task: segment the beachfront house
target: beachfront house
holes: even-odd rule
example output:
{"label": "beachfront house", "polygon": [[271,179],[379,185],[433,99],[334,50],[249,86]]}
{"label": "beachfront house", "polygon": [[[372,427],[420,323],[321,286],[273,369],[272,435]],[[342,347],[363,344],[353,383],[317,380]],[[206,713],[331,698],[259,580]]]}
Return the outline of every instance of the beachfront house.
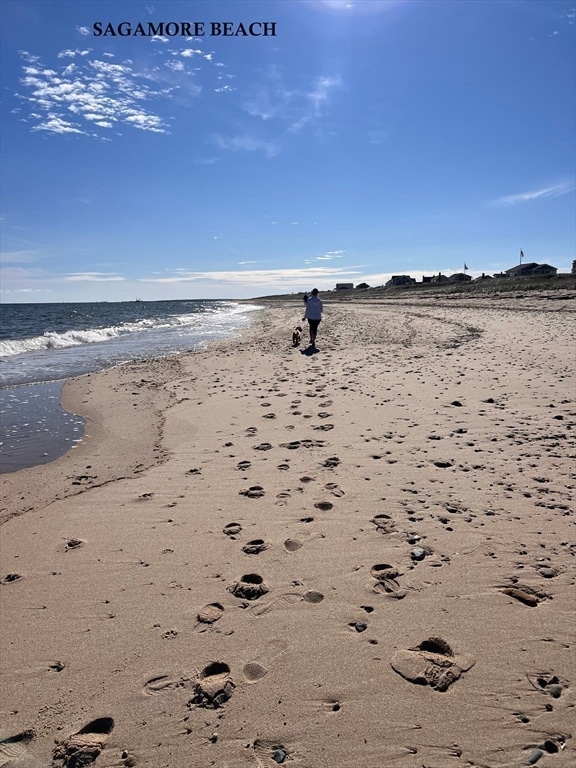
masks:
{"label": "beachfront house", "polygon": [[541,277],[556,276],[557,272],[557,268],[547,264],[538,264],[533,262],[518,265],[505,271],[505,274],[509,277],[532,277],[539,276]]}
{"label": "beachfront house", "polygon": [[416,279],[410,277],[406,275],[398,275],[396,276],[392,276],[390,280],[385,283],[385,287],[401,286],[410,285],[416,283]]}
{"label": "beachfront house", "polygon": [[471,276],[465,273],[455,273],[448,278],[450,282],[455,283],[459,283],[468,282],[472,280]]}
{"label": "beachfront house", "polygon": [[342,290],[349,290],[354,288],[353,283],[337,283],[336,285],[336,289],[337,291]]}
{"label": "beachfront house", "polygon": [[434,276],[431,281],[433,283],[448,283],[450,279],[446,276],[439,273],[439,274]]}

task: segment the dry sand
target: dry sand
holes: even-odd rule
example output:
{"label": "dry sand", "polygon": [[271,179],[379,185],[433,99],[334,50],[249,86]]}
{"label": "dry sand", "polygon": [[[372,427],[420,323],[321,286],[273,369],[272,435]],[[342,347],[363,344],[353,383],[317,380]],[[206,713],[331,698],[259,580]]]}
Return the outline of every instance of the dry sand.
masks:
{"label": "dry sand", "polygon": [[0,766],[134,766],[156,768],[256,767],[351,768],[571,767],[576,765],[574,631],[574,361],[568,324],[575,318],[569,303],[530,300],[509,309],[500,301],[479,306],[327,305],[313,356],[291,346],[291,328],[300,322],[301,304],[270,305],[241,339],[168,360],[132,364],[70,382],[65,387],[65,406],[88,417],[85,440],[57,462],[2,477],[1,586],[2,613]]}

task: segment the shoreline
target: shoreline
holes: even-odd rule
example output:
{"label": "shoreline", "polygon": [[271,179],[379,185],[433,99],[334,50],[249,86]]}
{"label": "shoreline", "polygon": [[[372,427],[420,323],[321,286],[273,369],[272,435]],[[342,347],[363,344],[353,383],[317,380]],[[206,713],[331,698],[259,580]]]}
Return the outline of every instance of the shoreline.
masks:
{"label": "shoreline", "polygon": [[2,697],[0,713],[4,737],[30,732],[18,741],[23,756],[41,766],[66,764],[62,754],[97,748],[96,768],[228,765],[265,768],[280,763],[318,768],[379,765],[519,768],[537,755],[542,768],[569,768],[576,760],[571,721],[575,704],[573,609],[574,512],[570,444],[574,429],[573,362],[567,319],[573,305],[541,311],[541,299],[513,314],[497,301],[483,307],[328,303],[318,334],[318,355],[291,346],[291,330],[301,317],[301,298],[291,303],[258,300],[267,306],[239,336],[178,357],[129,364],[66,382],[62,405],[86,418],[86,436],[78,448],[54,462],[2,476]]}
{"label": "shoreline", "polygon": [[[205,322],[204,334],[200,333],[199,338],[187,341],[179,351],[169,344],[163,353],[157,339],[151,356],[148,346],[133,350],[131,359],[118,359],[117,343],[114,339],[100,345],[87,344],[66,348],[64,352],[85,355],[81,360],[76,360],[71,370],[66,373],[61,369],[60,376],[47,376],[56,372],[51,369],[50,359],[44,362],[45,368],[37,367],[28,372],[28,379],[0,386],[0,405],[5,411],[2,427],[0,454],[1,461],[0,474],[7,474],[41,464],[51,463],[66,453],[66,443],[73,440],[77,443],[79,421],[74,421],[61,405],[60,413],[52,401],[51,390],[58,386],[63,387],[68,380],[74,380],[125,365],[176,357],[182,353],[205,349],[212,342],[203,338],[209,327]],[[248,302],[248,307],[241,310],[245,320],[242,324],[249,323],[250,311],[256,307]],[[90,355],[98,348],[99,357],[97,366]],[[241,330],[237,327],[227,333],[231,339]],[[214,300],[214,305],[233,304],[223,300]],[[178,305],[196,303],[177,301]],[[234,302],[235,309],[240,306],[240,302]],[[222,330],[218,328],[215,333],[221,334]],[[35,372],[36,380],[31,378]]]}

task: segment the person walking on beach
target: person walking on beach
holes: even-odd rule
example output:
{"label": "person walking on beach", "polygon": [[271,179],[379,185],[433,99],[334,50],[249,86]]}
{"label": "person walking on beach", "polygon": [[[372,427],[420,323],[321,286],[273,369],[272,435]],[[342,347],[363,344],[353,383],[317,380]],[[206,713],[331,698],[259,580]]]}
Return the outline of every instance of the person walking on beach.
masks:
{"label": "person walking on beach", "polygon": [[310,344],[311,347],[315,348],[316,337],[318,326],[321,321],[323,309],[322,301],[318,297],[318,289],[314,288],[306,302],[305,314],[303,319],[307,319],[309,324]]}

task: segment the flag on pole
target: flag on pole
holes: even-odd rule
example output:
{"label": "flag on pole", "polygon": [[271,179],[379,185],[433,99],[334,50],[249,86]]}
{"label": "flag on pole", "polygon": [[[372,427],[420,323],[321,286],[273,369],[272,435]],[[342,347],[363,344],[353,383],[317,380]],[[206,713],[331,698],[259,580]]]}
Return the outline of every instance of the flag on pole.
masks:
{"label": "flag on pole", "polygon": [[520,253],[520,262],[521,262],[524,256],[523,250],[521,250]]}
{"label": "flag on pole", "polygon": [[464,271],[467,271],[468,269],[467,265],[466,264],[465,262],[464,265]]}

